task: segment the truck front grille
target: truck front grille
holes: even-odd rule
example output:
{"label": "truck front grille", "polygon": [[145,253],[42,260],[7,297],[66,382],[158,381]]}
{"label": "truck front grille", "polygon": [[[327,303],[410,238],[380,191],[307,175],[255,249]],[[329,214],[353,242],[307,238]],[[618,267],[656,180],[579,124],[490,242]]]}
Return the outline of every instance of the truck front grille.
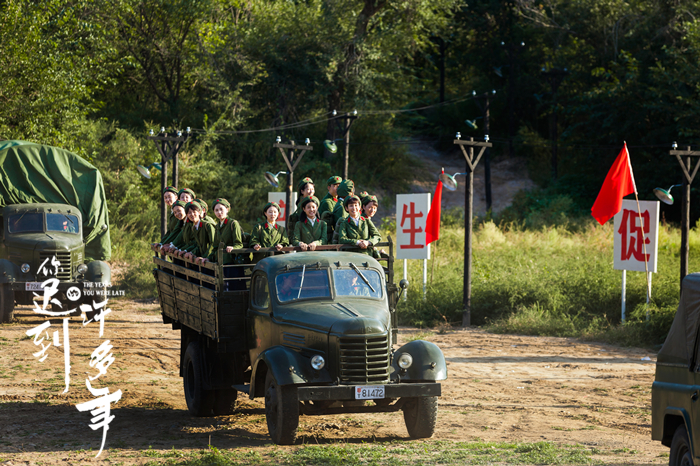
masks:
{"label": "truck front grille", "polygon": [[341,337],[339,341],[340,349],[339,353],[340,359],[340,384],[370,384],[387,382],[389,378],[389,347],[388,334],[374,337]]}
{"label": "truck front grille", "polygon": [[44,266],[53,274],[54,268],[52,265],[52,257],[56,257],[60,264],[58,268],[57,278],[62,281],[70,281],[72,278],[72,271],[71,256],[70,252],[58,252],[54,253],[40,253],[40,266],[47,258],[48,260]]}

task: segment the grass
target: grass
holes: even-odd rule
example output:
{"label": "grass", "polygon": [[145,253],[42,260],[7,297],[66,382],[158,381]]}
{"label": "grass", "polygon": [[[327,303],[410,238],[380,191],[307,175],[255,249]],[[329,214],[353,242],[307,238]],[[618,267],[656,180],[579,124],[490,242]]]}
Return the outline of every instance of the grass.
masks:
{"label": "grass", "polygon": [[196,451],[185,453],[174,450],[157,455],[154,450],[147,450],[143,456],[166,459],[163,461],[150,460],[145,465],[220,466],[256,464],[267,465],[311,466],[315,465],[332,466],[354,466],[405,465],[410,466],[442,464],[492,464],[496,463],[529,465],[550,464],[591,464],[597,462],[591,457],[592,451],[581,445],[559,445],[549,442],[522,443],[512,442],[485,442],[481,441],[469,442],[437,441],[433,442],[399,442],[353,445],[308,445],[290,448],[276,447],[263,454],[246,449],[222,450],[210,446],[209,450]]}
{"label": "grass", "polygon": [[[497,333],[507,333],[575,337],[623,345],[652,347],[663,343],[676,311],[679,295],[679,258],[680,230],[661,224],[659,234],[658,273],[653,275],[652,302],[648,307],[649,321],[646,317],[644,273],[632,272],[627,273],[627,321],[622,325],[620,315],[621,272],[613,269],[613,224],[600,226],[593,222],[579,222],[575,232],[562,227],[544,227],[538,230],[526,229],[514,224],[496,224],[489,221],[475,225],[473,242],[471,323]],[[426,302],[422,300],[422,261],[409,261],[409,298],[407,302],[400,301],[398,311],[401,324],[430,328],[448,322],[460,326],[462,318],[464,229],[457,226],[443,227],[447,221],[444,216],[441,238],[431,253],[433,258],[428,265],[428,285]],[[700,263],[700,232],[696,226],[690,233],[690,265]],[[402,272],[399,264],[396,271],[399,276]]]}

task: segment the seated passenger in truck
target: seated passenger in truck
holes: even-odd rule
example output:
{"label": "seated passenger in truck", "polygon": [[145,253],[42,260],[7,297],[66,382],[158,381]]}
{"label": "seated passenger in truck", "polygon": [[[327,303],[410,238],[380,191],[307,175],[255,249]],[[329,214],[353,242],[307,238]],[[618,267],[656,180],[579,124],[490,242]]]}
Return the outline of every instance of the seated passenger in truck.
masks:
{"label": "seated passenger in truck", "polygon": [[373,254],[373,246],[381,241],[381,235],[370,219],[369,220],[361,216],[361,202],[359,198],[353,194],[344,199],[343,204],[349,216],[341,221],[338,226],[338,244],[350,244],[358,246],[364,254]]}
{"label": "seated passenger in truck", "polygon": [[190,260],[201,259],[210,255],[214,234],[214,227],[209,223],[202,221],[203,209],[197,202],[192,202],[187,204],[186,210],[188,218],[192,225],[188,232],[184,237],[185,245],[179,250],[184,251],[184,258]]}
{"label": "seated passenger in truck", "polygon": [[[263,248],[274,248],[279,251],[284,247],[289,245],[289,240],[285,228],[277,224],[277,219],[281,210],[277,203],[272,202],[265,205],[263,211],[267,221],[256,224],[252,231],[251,235],[250,244],[253,249],[257,251]],[[254,259],[256,262],[265,257],[265,254],[255,254]]]}

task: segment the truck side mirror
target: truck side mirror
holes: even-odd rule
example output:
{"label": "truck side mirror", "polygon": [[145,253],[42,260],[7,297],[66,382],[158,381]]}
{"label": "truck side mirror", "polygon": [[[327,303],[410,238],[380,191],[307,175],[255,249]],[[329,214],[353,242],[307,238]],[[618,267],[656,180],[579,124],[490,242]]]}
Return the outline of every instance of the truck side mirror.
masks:
{"label": "truck side mirror", "polygon": [[407,289],[409,285],[409,281],[406,279],[402,279],[399,283],[399,287],[403,290],[405,290]]}

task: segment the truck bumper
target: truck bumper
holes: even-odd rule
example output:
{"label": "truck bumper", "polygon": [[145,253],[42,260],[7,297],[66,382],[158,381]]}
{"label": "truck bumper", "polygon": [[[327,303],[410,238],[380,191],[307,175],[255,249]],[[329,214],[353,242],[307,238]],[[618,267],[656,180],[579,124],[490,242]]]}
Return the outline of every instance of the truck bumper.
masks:
{"label": "truck bumper", "polygon": [[[299,401],[324,401],[322,400],[334,401],[355,400],[355,388],[358,386],[351,385],[347,386],[298,386],[297,391]],[[402,383],[398,384],[385,384],[385,398],[409,398],[441,396],[441,383]]]}

